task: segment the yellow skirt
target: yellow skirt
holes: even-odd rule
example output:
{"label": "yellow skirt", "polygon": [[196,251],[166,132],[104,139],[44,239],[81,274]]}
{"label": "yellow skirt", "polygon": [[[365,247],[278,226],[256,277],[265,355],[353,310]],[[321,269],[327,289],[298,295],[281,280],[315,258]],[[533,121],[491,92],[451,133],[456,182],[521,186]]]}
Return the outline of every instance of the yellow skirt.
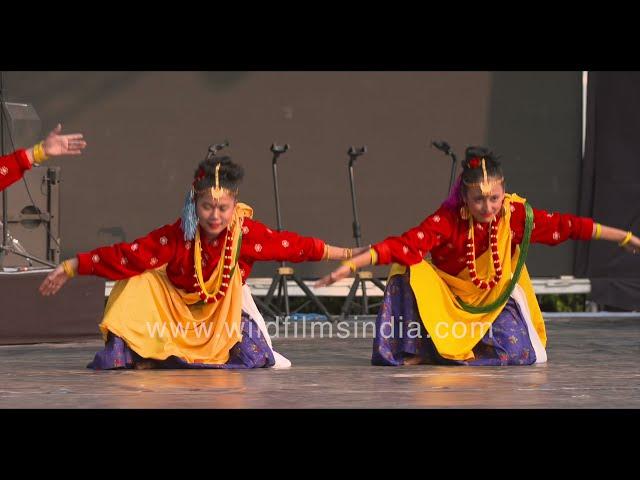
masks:
{"label": "yellow skirt", "polygon": [[231,348],[242,338],[241,325],[242,287],[239,275],[233,275],[231,293],[219,302],[211,304],[202,303],[196,293],[188,293],[175,287],[168,278],[164,268],[159,268],[116,283],[108,300],[103,320],[99,327],[106,342],[108,331],[122,338],[130,348],[142,357],[163,360],[173,355],[189,363],[223,364],[228,361]]}

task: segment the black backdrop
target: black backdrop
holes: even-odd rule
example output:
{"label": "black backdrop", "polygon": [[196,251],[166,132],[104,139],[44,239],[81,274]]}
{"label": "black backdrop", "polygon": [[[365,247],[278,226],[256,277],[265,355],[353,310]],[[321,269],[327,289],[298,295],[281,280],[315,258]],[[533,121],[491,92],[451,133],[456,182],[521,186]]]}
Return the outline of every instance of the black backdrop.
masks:
{"label": "black backdrop", "polygon": [[[640,72],[591,72],[589,76],[587,95],[587,130],[581,187],[580,214],[592,217],[603,224],[631,230],[637,235],[640,231]],[[578,243],[575,270],[576,275],[590,278],[592,285],[592,299],[599,304],[632,310],[640,310],[640,255],[634,256],[610,242]]]}

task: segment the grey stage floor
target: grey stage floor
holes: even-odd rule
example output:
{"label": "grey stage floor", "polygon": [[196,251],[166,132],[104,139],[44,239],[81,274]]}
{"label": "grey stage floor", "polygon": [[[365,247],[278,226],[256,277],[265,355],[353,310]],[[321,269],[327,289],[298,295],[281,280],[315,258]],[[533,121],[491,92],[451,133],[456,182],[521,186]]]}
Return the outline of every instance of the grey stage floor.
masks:
{"label": "grey stage floor", "polygon": [[262,369],[240,371],[202,370],[137,370],[97,372],[84,368],[101,344],[97,339],[80,343],[0,346],[0,407],[7,408],[410,408],[640,408],[640,319],[554,319],[547,322],[549,362],[545,365],[521,367],[451,367],[437,366],[375,367],[370,365],[371,338],[318,338],[286,338],[274,339],[275,348],[293,361],[293,368],[284,370]]}

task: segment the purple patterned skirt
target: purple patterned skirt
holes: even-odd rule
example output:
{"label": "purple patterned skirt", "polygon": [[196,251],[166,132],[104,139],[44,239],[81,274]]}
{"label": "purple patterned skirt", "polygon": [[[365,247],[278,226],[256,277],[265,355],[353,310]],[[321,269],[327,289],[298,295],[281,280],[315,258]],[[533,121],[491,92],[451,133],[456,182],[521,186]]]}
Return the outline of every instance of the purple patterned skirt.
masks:
{"label": "purple patterned skirt", "polygon": [[270,367],[275,364],[273,353],[261,331],[253,319],[243,311],[241,321],[242,340],[231,349],[228,362],[224,364],[189,363],[175,356],[162,360],[143,358],[131,349],[122,338],[109,332],[105,347],[96,354],[92,362],[86,367],[98,370],[117,369],[182,369],[189,368],[212,369],[241,369]]}
{"label": "purple patterned skirt", "polygon": [[405,356],[419,356],[421,364],[492,366],[521,365],[529,365],[535,363],[536,357],[529,335],[526,323],[515,300],[511,297],[490,329],[473,349],[475,359],[467,361],[461,361],[445,359],[438,353],[421,320],[414,294],[409,281],[409,273],[391,277],[384,293],[383,303],[377,316],[375,338],[373,344],[372,365],[399,366],[404,364]]}

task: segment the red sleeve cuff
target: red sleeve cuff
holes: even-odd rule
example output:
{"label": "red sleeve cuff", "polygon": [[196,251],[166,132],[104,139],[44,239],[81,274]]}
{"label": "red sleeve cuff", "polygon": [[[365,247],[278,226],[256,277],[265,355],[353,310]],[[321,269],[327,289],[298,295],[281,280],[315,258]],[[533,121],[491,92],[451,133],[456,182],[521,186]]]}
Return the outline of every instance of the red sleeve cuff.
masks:
{"label": "red sleeve cuff", "polygon": [[592,218],[586,217],[578,217],[580,223],[579,226],[578,239],[583,240],[591,240],[593,235],[593,228],[594,222]]}
{"label": "red sleeve cuff", "polygon": [[374,244],[372,247],[376,252],[378,256],[377,263],[378,265],[387,264],[391,263],[391,253],[390,248],[383,242],[379,242],[381,243]]}
{"label": "red sleeve cuff", "polygon": [[17,160],[22,172],[23,172],[32,168],[32,166],[31,162],[30,162],[25,149],[21,149],[17,151],[16,152],[16,156]]}
{"label": "red sleeve cuff", "polygon": [[310,256],[310,260],[315,261],[321,261],[324,255],[325,242],[317,238],[313,238],[313,250]]}
{"label": "red sleeve cuff", "polygon": [[80,253],[76,255],[78,262],[78,275],[89,275],[93,273],[93,267],[90,253]]}

